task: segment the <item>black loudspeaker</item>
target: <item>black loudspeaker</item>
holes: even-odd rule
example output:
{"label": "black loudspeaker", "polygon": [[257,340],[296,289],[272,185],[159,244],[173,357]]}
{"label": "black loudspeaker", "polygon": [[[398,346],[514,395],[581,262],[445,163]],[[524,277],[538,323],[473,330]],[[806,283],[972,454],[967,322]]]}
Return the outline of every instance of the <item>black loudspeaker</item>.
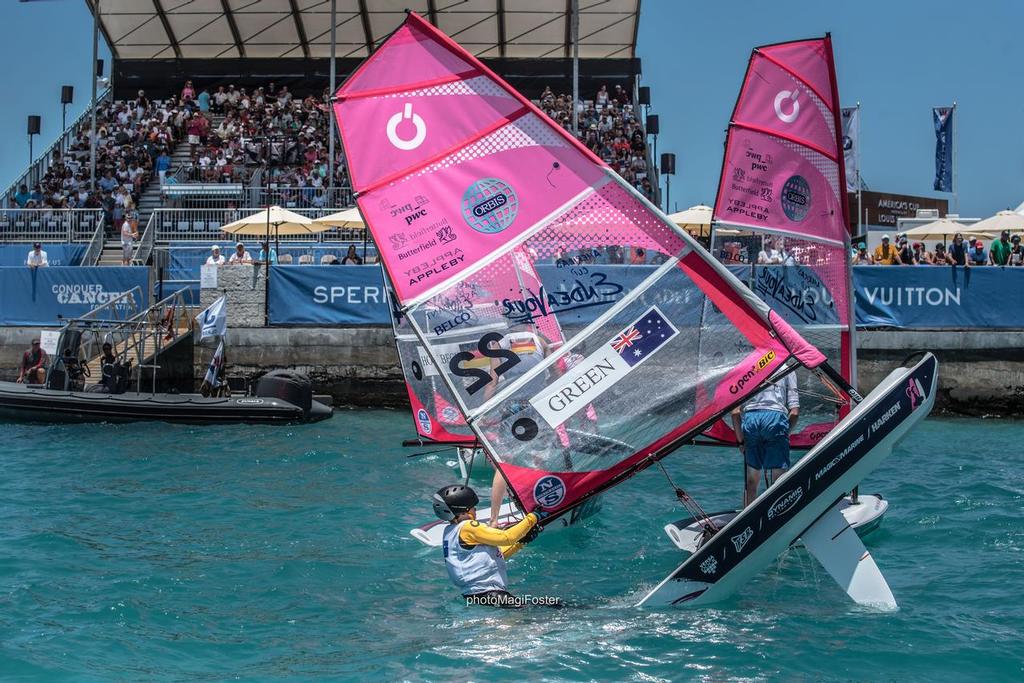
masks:
{"label": "black loudspeaker", "polygon": [[674,153],[663,153],[661,156],[660,169],[660,173],[671,175],[676,173],[676,157]]}
{"label": "black loudspeaker", "polygon": [[651,114],[646,117],[646,130],[647,134],[651,135],[655,135],[659,134],[659,115]]}
{"label": "black loudspeaker", "polygon": [[96,64],[96,76],[100,78],[103,74],[104,66],[104,59],[97,59]]}
{"label": "black loudspeaker", "polygon": [[651,98],[650,87],[646,86],[641,86],[638,90],[638,103],[641,105],[651,105]]}
{"label": "black loudspeaker", "polygon": [[31,135],[35,135],[40,134],[41,126],[41,117],[38,115],[29,115],[27,124],[28,134]]}
{"label": "black loudspeaker", "polygon": [[73,103],[73,94],[74,90],[73,86],[68,85],[64,85],[61,89],[61,104],[69,104]]}

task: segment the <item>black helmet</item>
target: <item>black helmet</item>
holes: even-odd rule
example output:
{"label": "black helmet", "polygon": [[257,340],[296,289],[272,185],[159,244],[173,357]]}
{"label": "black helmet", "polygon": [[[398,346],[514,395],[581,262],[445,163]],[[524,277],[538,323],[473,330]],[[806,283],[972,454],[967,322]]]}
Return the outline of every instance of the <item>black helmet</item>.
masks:
{"label": "black helmet", "polygon": [[443,521],[449,522],[479,504],[479,498],[472,488],[464,485],[451,485],[441,488],[433,497],[433,508],[436,515]]}

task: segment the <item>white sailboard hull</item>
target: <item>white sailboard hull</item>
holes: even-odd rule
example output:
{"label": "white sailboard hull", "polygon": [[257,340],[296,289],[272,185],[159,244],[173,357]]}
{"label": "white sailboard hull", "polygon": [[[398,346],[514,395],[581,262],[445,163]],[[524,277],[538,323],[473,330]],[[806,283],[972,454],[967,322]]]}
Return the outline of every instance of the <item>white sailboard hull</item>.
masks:
{"label": "white sailboard hull", "polygon": [[[853,503],[850,496],[845,496],[835,507],[842,514],[845,521],[862,539],[878,528],[881,524],[890,503],[879,494],[859,494],[857,503]],[[664,529],[668,537],[677,548],[689,553],[694,553],[699,548],[702,534],[701,523],[691,518],[687,518],[682,520],[665,525]],[[738,515],[741,511],[733,510],[708,515],[718,528],[722,528]],[[802,539],[796,539],[792,546],[802,546]]]}
{"label": "white sailboard hull", "polygon": [[[893,448],[911,429],[928,415],[934,403],[939,365],[933,355],[926,354],[913,368],[900,368],[892,373],[842,420],[833,431],[772,486],[703,545],[639,602],[639,606],[700,605],[724,599],[735,592],[806,532],[817,539],[814,524],[834,524],[834,516],[826,515],[845,494],[856,486],[891,453]],[[851,568],[873,560],[859,541],[842,550],[838,546],[807,548],[827,555],[823,563],[832,575],[834,571],[852,573]],[[855,587],[850,596],[857,600],[860,594]],[[846,537],[856,539],[856,534],[841,534]],[[861,556],[853,557],[850,552],[860,552]]]}

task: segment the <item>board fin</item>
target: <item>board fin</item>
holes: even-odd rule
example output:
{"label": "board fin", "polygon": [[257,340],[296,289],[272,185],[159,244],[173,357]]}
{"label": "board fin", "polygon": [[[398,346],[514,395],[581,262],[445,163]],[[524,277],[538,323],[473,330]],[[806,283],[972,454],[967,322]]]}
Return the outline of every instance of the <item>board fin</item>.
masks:
{"label": "board fin", "polygon": [[833,506],[802,534],[803,544],[847,594],[858,604],[875,606],[895,610],[898,606],[888,585],[874,560],[857,534],[837,506]]}

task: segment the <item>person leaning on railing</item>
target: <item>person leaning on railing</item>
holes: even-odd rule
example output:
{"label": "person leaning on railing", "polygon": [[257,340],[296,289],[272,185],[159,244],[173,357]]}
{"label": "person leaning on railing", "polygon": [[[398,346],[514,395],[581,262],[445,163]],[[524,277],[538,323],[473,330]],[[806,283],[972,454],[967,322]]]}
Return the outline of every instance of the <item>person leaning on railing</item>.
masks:
{"label": "person leaning on railing", "polygon": [[29,252],[26,261],[26,265],[31,268],[45,267],[49,265],[48,261],[47,254],[42,248],[42,244],[36,241],[33,245],[33,249]]}

